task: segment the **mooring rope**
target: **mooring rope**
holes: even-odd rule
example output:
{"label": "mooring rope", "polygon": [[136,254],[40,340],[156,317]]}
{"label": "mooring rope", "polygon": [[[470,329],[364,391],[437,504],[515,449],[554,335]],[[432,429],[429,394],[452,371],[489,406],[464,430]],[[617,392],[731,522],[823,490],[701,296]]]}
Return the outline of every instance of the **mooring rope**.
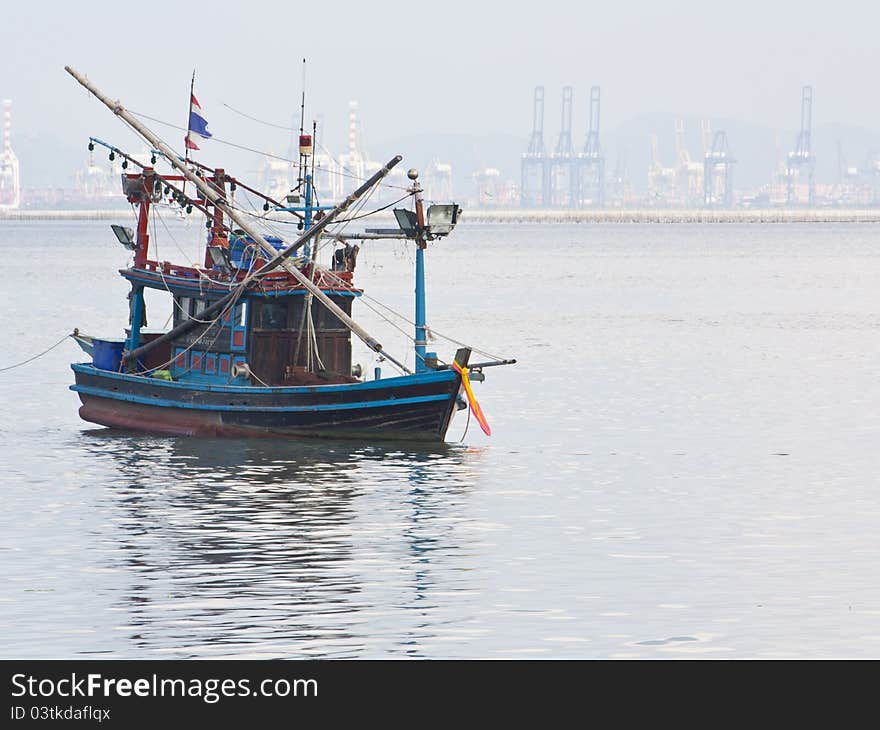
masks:
{"label": "mooring rope", "polygon": [[70,335],[66,334],[63,338],[47,349],[23,361],[7,367],[0,368],[0,372],[11,370],[29,363],[41,357],[57,347],[65,341]]}
{"label": "mooring rope", "polygon": [[463,443],[466,436],[468,432],[471,419],[471,411],[469,406],[468,408],[467,419],[464,431],[460,439],[459,438],[459,443]]}

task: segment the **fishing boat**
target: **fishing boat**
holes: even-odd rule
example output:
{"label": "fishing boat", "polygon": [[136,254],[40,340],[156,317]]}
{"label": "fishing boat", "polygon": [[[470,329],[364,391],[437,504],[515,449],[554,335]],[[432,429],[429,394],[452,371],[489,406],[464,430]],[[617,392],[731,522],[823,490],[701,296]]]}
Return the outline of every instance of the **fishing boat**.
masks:
{"label": "fishing boat", "polygon": [[[175,152],[118,101],[111,100],[80,73],[67,66],[67,71],[153,148],[150,165],[95,137],[89,145],[102,145],[123,158],[122,190],[137,213],[136,229],[113,225],[117,240],[132,252],[133,263],[119,272],[129,283],[127,328],[117,341],[74,332],[74,337],[92,361],[72,364],[82,419],[108,427],[174,435],[291,438],[316,437],[373,440],[443,441],[455,412],[466,407],[488,436],[492,431],[473,393],[470,381],[483,381],[485,368],[516,362],[496,357],[483,362],[470,362],[474,348],[459,346],[447,363],[428,349],[425,303],[425,253],[429,243],[452,233],[461,211],[455,203],[424,206],[417,171],[409,170],[411,206],[394,209],[399,229],[371,229],[343,236],[329,227],[371,190],[402,160],[397,155],[335,207],[315,204],[313,136],[299,129],[299,184],[284,201],[273,200],[219,167],[211,169]],[[415,245],[414,366],[411,370],[352,318],[353,303],[365,294],[353,284],[359,244],[354,240],[401,237]],[[151,258],[149,219],[157,206],[168,205],[206,216],[204,265],[179,265]],[[264,200],[263,209],[296,217],[298,236],[291,241],[267,233],[234,203],[239,187]],[[163,291],[173,300],[174,316],[166,332],[145,332],[144,289]],[[352,332],[397,373],[386,377],[378,366],[369,374],[352,365]],[[172,168],[166,175],[156,169],[158,157]],[[320,253],[329,253],[329,263],[322,263]]]}

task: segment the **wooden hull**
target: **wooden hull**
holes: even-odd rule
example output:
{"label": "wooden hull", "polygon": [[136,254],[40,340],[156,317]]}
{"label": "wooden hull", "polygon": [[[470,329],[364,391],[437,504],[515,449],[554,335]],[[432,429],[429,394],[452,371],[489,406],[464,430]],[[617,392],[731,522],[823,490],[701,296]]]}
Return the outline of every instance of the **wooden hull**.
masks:
{"label": "wooden hull", "polygon": [[355,384],[306,387],[237,387],[174,382],[107,371],[85,364],[72,365],[77,381],[71,388],[78,393],[82,402],[79,414],[84,420],[108,427],[174,435],[254,437],[314,437],[374,440],[443,441],[456,406],[460,382],[459,374],[446,370]]}

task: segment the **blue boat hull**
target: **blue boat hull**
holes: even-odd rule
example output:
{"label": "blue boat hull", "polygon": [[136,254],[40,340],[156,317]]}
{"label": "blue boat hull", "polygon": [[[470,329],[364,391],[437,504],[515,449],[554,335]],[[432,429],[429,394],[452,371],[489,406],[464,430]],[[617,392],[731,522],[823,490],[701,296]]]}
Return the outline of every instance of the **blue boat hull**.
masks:
{"label": "blue boat hull", "polygon": [[443,441],[457,404],[461,377],[451,369],[355,384],[297,387],[245,387],[184,383],[102,370],[90,364],[74,364],[76,383],[70,388],[78,393],[82,403],[79,413],[84,420],[109,427],[175,435],[257,437],[311,437],[422,441]]}

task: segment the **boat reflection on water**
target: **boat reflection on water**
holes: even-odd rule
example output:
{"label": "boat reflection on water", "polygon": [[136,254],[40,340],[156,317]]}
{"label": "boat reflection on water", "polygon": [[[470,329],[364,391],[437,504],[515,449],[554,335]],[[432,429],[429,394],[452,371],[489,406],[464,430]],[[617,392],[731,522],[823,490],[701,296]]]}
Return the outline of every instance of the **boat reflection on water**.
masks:
{"label": "boat reflection on water", "polygon": [[[83,432],[84,447],[116,472],[115,487],[102,498],[111,516],[104,541],[112,567],[130,576],[128,595],[118,599],[121,625],[117,627],[131,642],[124,654],[199,657],[377,656],[397,653],[418,655],[419,636],[431,634],[431,588],[442,584],[444,591],[455,591],[471,578],[456,564],[464,549],[459,529],[467,520],[464,510],[479,467],[480,451],[457,446],[435,445],[409,450],[396,444],[364,446],[350,443],[178,438],[121,435],[104,429]],[[391,621],[389,611],[400,613]]]}

